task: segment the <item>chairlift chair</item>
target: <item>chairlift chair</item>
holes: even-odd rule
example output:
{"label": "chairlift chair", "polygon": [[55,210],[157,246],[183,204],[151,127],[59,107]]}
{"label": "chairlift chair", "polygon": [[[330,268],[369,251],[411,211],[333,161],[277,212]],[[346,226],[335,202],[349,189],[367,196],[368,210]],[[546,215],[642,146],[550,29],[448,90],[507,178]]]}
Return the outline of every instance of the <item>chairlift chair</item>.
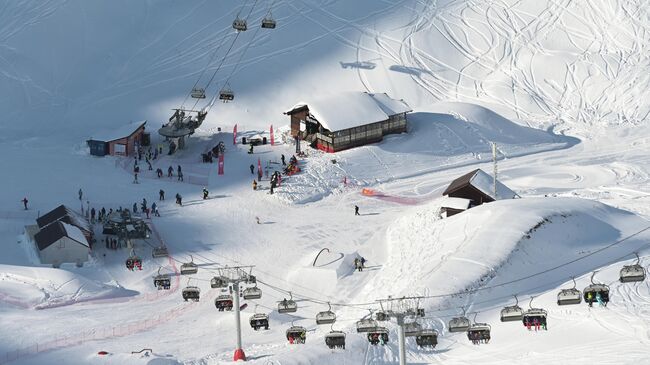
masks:
{"label": "chairlift chair", "polygon": [[244,289],[243,294],[243,298],[246,300],[251,300],[260,299],[262,296],[262,292],[259,288],[255,286],[256,287],[252,287]]}
{"label": "chairlift chair", "polygon": [[304,344],[306,337],[306,331],[305,327],[301,326],[291,326],[290,328],[286,330],[286,337],[289,342],[293,344]]}
{"label": "chairlift chair", "polygon": [[159,290],[169,290],[171,286],[171,281],[169,275],[159,273],[161,268],[158,268],[158,273],[154,278],[153,283],[154,281],[154,286]]}
{"label": "chairlift chair", "polygon": [[201,99],[205,99],[206,97],[204,88],[193,88],[190,94],[192,98]]}
{"label": "chairlift chair", "polygon": [[508,322],[521,321],[523,317],[524,313],[523,309],[518,306],[518,299],[515,294],[516,304],[512,306],[507,306],[502,309],[500,314],[500,318],[501,322]]}
{"label": "chairlift chair", "polygon": [[224,288],[228,287],[228,279],[222,276],[214,276],[211,280],[210,282],[211,288]]}
{"label": "chairlift chair", "polygon": [[233,308],[233,299],[231,295],[225,294],[223,295],[219,295],[215,300],[215,307],[220,311],[231,311]]}
{"label": "chairlift chair", "polygon": [[185,301],[192,300],[198,302],[200,298],[200,288],[199,288],[195,286],[186,286],[182,291],[182,296]]}
{"label": "chairlift chair", "polygon": [[491,326],[486,323],[473,323],[467,332],[468,339],[471,341],[476,341],[486,343],[491,339]]}
{"label": "chairlift chair", "polygon": [[409,323],[405,323],[404,328],[404,335],[407,337],[414,337],[418,335],[422,332],[422,327],[419,323],[415,322],[411,322]]}
{"label": "chairlift chair", "polygon": [[422,330],[416,337],[416,344],[420,347],[427,347],[434,348],[437,344],[437,339],[438,335],[437,331],[433,330]]}
{"label": "chairlift chair", "polygon": [[270,329],[269,328],[269,319],[268,315],[261,313],[255,313],[254,315],[250,317],[249,322],[252,328],[257,331],[261,328],[263,328],[266,330]]}
{"label": "chairlift chair", "polygon": [[234,100],[234,93],[229,87],[225,87],[220,91],[219,95],[219,99],[225,102],[231,101]]}
{"label": "chairlift chair", "polygon": [[368,340],[371,345],[376,345],[380,343],[384,345],[389,342],[389,332],[387,328],[383,327],[377,327],[372,330],[373,331],[368,332],[367,337]]}
{"label": "chairlift chair", "polygon": [[450,320],[448,324],[448,332],[452,333],[459,332],[464,332],[468,331],[471,325],[469,319],[464,316],[460,316],[462,317],[455,317]]}
{"label": "chairlift chair", "polygon": [[360,333],[366,333],[371,332],[377,329],[378,327],[378,323],[374,320],[371,318],[367,318],[369,319],[362,319],[356,322],[357,332]]}
{"label": "chairlift chair", "polygon": [[594,277],[596,272],[593,272],[591,278],[592,284],[583,290],[583,298],[589,305],[597,300],[597,297],[599,294],[602,301],[605,305],[609,302],[609,286],[602,284],[598,283],[598,284],[594,282]]}
{"label": "chairlift chair", "polygon": [[191,261],[187,263],[182,263],[180,271],[181,275],[185,275],[196,274],[198,271],[198,265],[197,265],[193,262],[193,258],[191,255]]}
{"label": "chairlift chair", "polygon": [[326,311],[324,311],[317,313],[316,317],[316,321],[317,325],[330,324],[334,323],[336,320],[336,315],[335,313],[331,311],[331,306],[328,302],[329,309]]}
{"label": "chairlift chair", "polygon": [[261,27],[265,29],[275,29],[276,27],[276,21],[272,18],[270,16],[266,16],[262,21]]}
{"label": "chairlift chair", "polygon": [[297,304],[292,298],[291,292],[290,294],[290,298],[288,301],[286,298],[282,301],[278,302],[278,313],[284,314],[285,313],[292,313],[297,311]]}
{"label": "chairlift chair", "polygon": [[640,264],[640,259],[637,253],[635,253],[637,260],[636,264],[630,265],[625,265],[620,271],[620,282],[622,283],[635,282],[639,282],[645,280],[645,270]]}
{"label": "chairlift chair", "polygon": [[236,30],[240,32],[242,31],[246,31],[247,29],[247,23],[245,19],[240,19],[238,16],[233,22],[232,27]]}
{"label": "chairlift chair", "polygon": [[339,348],[341,349],[345,349],[345,342],[346,336],[344,332],[340,331],[334,331],[334,330],[325,335],[325,344],[331,349]]}
{"label": "chairlift chair", "polygon": [[152,257],[155,258],[167,257],[168,255],[168,251],[166,247],[164,246],[159,246],[161,247],[157,247],[153,248],[152,253]]}
{"label": "chairlift chair", "polygon": [[128,269],[132,271],[137,268],[137,269],[142,270],[142,259],[134,254],[131,254],[127,259],[125,264],[127,268]]}
{"label": "chairlift chair", "polygon": [[580,304],[582,299],[582,295],[581,291],[576,288],[575,278],[572,278],[574,283],[574,287],[569,289],[561,289],[557,296],[557,303],[559,306],[568,305],[573,305]]}

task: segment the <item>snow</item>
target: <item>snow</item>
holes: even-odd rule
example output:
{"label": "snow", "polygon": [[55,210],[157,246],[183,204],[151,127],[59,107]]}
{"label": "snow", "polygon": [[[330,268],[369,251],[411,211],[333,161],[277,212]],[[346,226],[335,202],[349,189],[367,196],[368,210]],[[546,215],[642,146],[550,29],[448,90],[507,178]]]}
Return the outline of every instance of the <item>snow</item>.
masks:
{"label": "snow", "polygon": [[310,114],[314,116],[320,123],[323,127],[333,132],[387,120],[390,116],[410,111],[410,108],[403,102],[392,99],[384,94],[371,94],[363,92],[341,92],[341,93],[318,97],[308,102],[299,102],[292,110],[304,105],[308,106]]}
{"label": "snow", "polygon": [[63,226],[67,236],[68,237],[83,245],[87,247],[89,247],[88,241],[79,228],[70,224],[64,223],[66,222],[60,222]]}
{"label": "snow", "polygon": [[498,196],[494,196],[494,178],[483,171],[479,169],[472,177],[470,180],[471,185],[475,187],[488,196],[489,196],[496,200],[503,199],[512,199],[518,196],[517,194],[511,190],[497,179],[496,184],[497,185],[496,194]]}
{"label": "snow", "polygon": [[443,196],[441,200],[440,206],[442,207],[463,210],[465,210],[469,208],[471,201],[470,199],[459,198],[455,197]]}
{"label": "snow", "polygon": [[[47,0],[38,2],[6,2],[0,13],[0,107],[5,112],[0,147],[3,187],[0,192],[0,364],[232,364],[235,329],[233,314],[215,311],[213,299],[221,292],[209,287],[209,280],[223,265],[252,265],[264,295],[242,312],[243,346],[252,364],[396,364],[396,322],[388,322],[390,344],[374,347],[354,331],[355,322],[377,308],[376,300],[386,296],[425,295],[423,325],[441,333],[436,350],[419,349],[410,338],[405,346],[409,364],[586,364],[594,362],[641,365],[648,361],[650,287],[648,282],[619,284],[619,268],[634,262],[636,251],[647,268],[650,204],[648,19],[649,9],[643,1],[415,1],[286,0],[272,5],[277,29],[256,31],[253,26],[269,12],[268,4],[163,0],[159,2]],[[294,154],[293,141],[256,147],[252,156],[227,133],[236,123],[241,135],[265,134],[270,124],[286,132],[289,118],[281,113],[295,101],[362,91],[404,99],[412,109],[408,133],[388,136],[382,142],[329,155],[302,145],[308,156],[300,159],[301,173],[285,178],[272,196],[265,176],[253,192],[248,166],[258,160],[280,169],[279,156]],[[79,187],[93,208],[126,208],[145,197],[152,203],[163,188],[169,199],[158,203],[161,216],[149,220],[154,231],[152,239],[132,241],[143,262],[143,271],[127,271],[124,264],[129,251],[106,249],[98,235],[91,262],[80,269],[70,264],[57,269],[37,265],[23,228],[48,209],[63,204],[77,208]],[[203,125],[188,140],[186,149],[153,161],[153,171],[142,171],[139,184],[132,184],[131,159],[89,157],[84,140],[132,120],[166,121],[196,82],[203,88],[215,69],[220,68],[199,109],[228,81],[236,95],[234,102],[215,104]],[[491,172],[490,141],[499,147],[498,179],[522,197],[487,203],[443,220],[438,215],[442,193],[451,180],[477,168]],[[559,307],[554,303],[559,289],[588,286],[595,271],[594,281],[610,285],[612,300],[606,308],[579,306]],[[541,307],[549,311],[549,331],[527,331],[519,324],[498,322],[500,308],[513,304],[516,293],[522,307]],[[446,332],[447,320],[462,313],[493,325],[491,344],[473,346],[464,335]],[[218,175],[215,164],[201,164],[200,154],[220,141],[226,143],[225,175]],[[346,350],[327,350],[323,338],[332,328],[347,333]],[[287,345],[285,332],[293,323],[309,329],[306,345]],[[255,311],[270,314],[270,331],[253,331],[245,322]],[[186,182],[155,177],[154,170],[182,164]],[[290,290],[300,309],[293,315],[281,315],[274,309]],[[332,326],[315,326],[315,314],[328,308],[328,301],[339,320]],[[370,120],[386,112],[361,101],[354,119]],[[182,302],[180,291],[187,284],[201,287],[202,299],[197,303]],[[158,291],[151,283],[159,269],[173,278],[171,291]],[[248,31],[237,35],[230,27],[235,16],[251,12]],[[177,265],[192,258],[199,266],[199,274],[180,278]],[[351,101],[320,111],[338,121]],[[151,258],[151,249],[165,242],[173,258]],[[352,261],[360,255],[368,260],[364,272],[353,272]],[[168,201],[177,192],[184,197],[183,208]],[[203,185],[210,189],[210,200],[200,198]],[[25,195],[30,200],[27,212],[19,201]],[[131,352],[152,347],[151,355]],[[329,248],[311,267],[318,251]],[[164,141],[152,132],[154,146]],[[236,36],[230,55],[222,57]]]}
{"label": "snow", "polygon": [[133,134],[137,129],[146,124],[146,121],[139,121],[135,122],[131,122],[127,124],[114,128],[100,132],[98,136],[94,136],[89,139],[102,141],[107,142],[113,141],[119,139],[125,138]]}

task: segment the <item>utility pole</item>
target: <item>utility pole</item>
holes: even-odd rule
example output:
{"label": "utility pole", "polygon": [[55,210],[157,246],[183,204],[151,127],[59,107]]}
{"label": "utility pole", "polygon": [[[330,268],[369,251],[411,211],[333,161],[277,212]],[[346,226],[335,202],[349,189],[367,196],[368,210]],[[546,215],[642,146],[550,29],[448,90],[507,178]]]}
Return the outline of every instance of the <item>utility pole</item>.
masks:
{"label": "utility pole", "polygon": [[245,353],[242,347],[241,330],[239,287],[239,283],[253,283],[256,281],[255,277],[246,272],[245,269],[251,270],[254,266],[237,266],[235,267],[228,267],[219,270],[223,273],[218,277],[219,281],[218,287],[224,288],[228,286],[228,284],[232,285],[233,294],[233,305],[235,313],[236,337],[236,348],[234,354],[233,361],[246,361]]}
{"label": "utility pole", "polygon": [[497,165],[497,146],[496,142],[490,142],[492,151],[493,165],[493,186],[494,192],[493,190],[495,200],[497,200],[497,174],[498,170]]}
{"label": "utility pole", "polygon": [[419,308],[419,302],[424,297],[411,297],[393,298],[389,296],[388,298],[378,300],[382,309],[382,312],[389,318],[395,318],[398,325],[399,364],[400,365],[406,365],[405,330],[405,319],[411,317],[424,317],[424,309]]}

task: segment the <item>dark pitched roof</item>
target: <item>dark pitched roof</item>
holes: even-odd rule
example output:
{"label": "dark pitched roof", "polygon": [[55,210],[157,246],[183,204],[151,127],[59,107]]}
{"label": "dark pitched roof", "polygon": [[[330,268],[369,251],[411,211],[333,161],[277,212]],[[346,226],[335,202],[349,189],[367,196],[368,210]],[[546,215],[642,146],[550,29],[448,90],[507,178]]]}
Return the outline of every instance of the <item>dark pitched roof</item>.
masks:
{"label": "dark pitched roof", "polygon": [[68,229],[76,229],[79,233],[71,232],[67,232],[65,224],[57,221],[48,225],[35,234],[34,238],[40,251],[43,250],[59,240],[63,237],[67,237],[84,246],[88,247],[87,242],[80,242],[84,236],[80,235],[80,230],[74,226],[68,226]]}
{"label": "dark pitched roof", "polygon": [[444,190],[443,195],[447,195],[463,187],[470,185],[471,180],[474,175],[480,170],[476,169],[452,181],[445,191]]}
{"label": "dark pitched roof", "polygon": [[89,224],[87,220],[80,214],[72,210],[64,205],[61,205],[53,210],[36,219],[37,225],[42,228],[50,224],[59,220],[73,225],[88,233],[92,232]]}

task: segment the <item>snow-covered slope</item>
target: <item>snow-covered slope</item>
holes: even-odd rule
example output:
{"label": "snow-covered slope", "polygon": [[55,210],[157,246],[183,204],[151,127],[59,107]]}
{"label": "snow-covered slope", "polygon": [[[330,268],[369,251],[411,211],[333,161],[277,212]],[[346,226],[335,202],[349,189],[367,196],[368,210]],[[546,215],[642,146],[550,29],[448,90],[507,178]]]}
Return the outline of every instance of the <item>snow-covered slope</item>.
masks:
{"label": "snow-covered slope", "polygon": [[[252,364],[396,364],[395,323],[389,323],[391,343],[375,348],[353,330],[355,322],[377,307],[376,298],[416,294],[434,296],[421,302],[428,314],[422,323],[441,332],[438,348],[424,351],[407,340],[409,363],[498,364],[617,363],[639,364],[647,361],[650,292],[648,283],[618,284],[618,270],[638,251],[647,267],[647,239],[650,162],[648,155],[648,8],[643,1],[517,1],[481,2],[462,0],[427,2],[409,0],[137,1],[27,0],[0,4],[0,146],[2,181],[0,192],[0,363],[129,364],[230,364],[235,332],[232,313],[217,312],[212,301],[220,292],[208,286],[220,265],[252,264],[264,294],[260,301],[249,301],[242,318],[244,347]],[[217,126],[229,132],[235,123],[244,136],[265,132],[270,124],[285,131],[285,111],[300,100],[346,91],[384,92],[413,106],[408,134],[389,136],[380,143],[330,155],[309,149],[300,174],[287,178],[274,195],[267,194],[268,180],[252,192],[249,164],[276,162],[293,154],[293,145],[260,146],[252,156],[227,133],[215,134]],[[92,207],[128,207],[145,197],[152,203],[163,188],[169,199],[160,203],[161,217],[152,220],[156,238],[135,244],[145,270],[130,272],[123,267],[128,252],[95,246],[93,263],[83,268],[36,268],[24,243],[15,239],[35,217],[62,203],[78,208],[77,191],[80,187]],[[219,103],[182,152],[155,160],[153,168],[183,165],[187,180],[157,179],[151,170],[142,172],[140,184],[131,184],[130,159],[90,158],[84,140],[135,120],[147,120],[152,132],[181,104],[198,78],[201,87],[219,67],[207,94],[214,95],[227,81],[237,95],[233,103]],[[451,180],[477,167],[492,173],[489,142],[499,144],[499,179],[524,198],[492,203],[440,221],[438,197]],[[572,286],[572,275],[582,289],[595,271],[595,280],[611,285],[612,301],[607,308],[555,307],[556,291]],[[520,325],[498,323],[498,309],[513,302],[513,294],[549,310],[549,332],[529,333]],[[463,308],[494,326],[491,344],[473,347],[463,334],[448,335],[445,323]],[[314,316],[329,303],[340,318],[332,327],[348,333],[346,351],[326,349],[322,338],[332,328],[315,325]],[[172,291],[160,292],[151,285],[158,268],[170,274],[190,258],[200,265],[199,274],[188,278],[173,274]],[[218,176],[214,165],[200,164],[200,153],[220,141],[226,142],[226,175]],[[307,326],[309,338],[304,346],[287,345],[284,331],[292,324]],[[245,323],[254,310],[270,314],[271,330],[255,332]],[[278,314],[275,308],[291,292],[301,308],[292,316]],[[183,303],[179,290],[189,284],[203,289],[200,303]],[[249,14],[250,30],[238,35],[230,28],[233,18]],[[151,247],[163,240],[174,259],[151,259]],[[273,32],[256,27],[270,9],[279,26]],[[368,258],[368,269],[360,274],[350,268],[356,256]],[[183,208],[168,201],[177,192],[184,196]],[[212,199],[200,199],[201,186],[207,186]],[[20,198],[30,199],[30,210],[23,213]],[[130,353],[152,347],[152,356]],[[477,290],[464,295],[445,295],[468,289]],[[313,265],[316,254],[324,248],[329,248]],[[354,205],[360,206],[361,216],[352,215]],[[629,236],[611,249],[598,250]]]}

